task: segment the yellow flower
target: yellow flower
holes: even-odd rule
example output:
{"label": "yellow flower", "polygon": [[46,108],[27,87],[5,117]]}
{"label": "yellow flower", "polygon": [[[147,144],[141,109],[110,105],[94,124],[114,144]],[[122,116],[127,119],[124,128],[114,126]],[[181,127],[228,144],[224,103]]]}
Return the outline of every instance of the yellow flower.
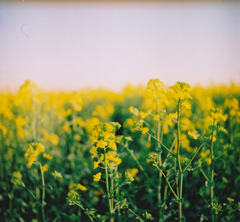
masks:
{"label": "yellow flower", "polygon": [[58,145],[59,141],[59,139],[58,135],[57,135],[53,133],[48,137],[48,140],[54,145]]}
{"label": "yellow flower", "polygon": [[99,161],[95,161],[93,162],[94,166],[94,169],[96,169],[99,165],[100,162]]}
{"label": "yellow flower", "polygon": [[208,165],[211,165],[211,161],[212,163],[211,158],[206,158],[206,161]]}
{"label": "yellow flower", "polygon": [[132,169],[127,169],[126,172],[131,174],[133,178],[134,177],[135,177],[138,172],[138,169],[136,168],[130,168]]}
{"label": "yellow flower", "polygon": [[206,150],[205,152],[201,152],[200,156],[203,158],[207,157],[210,153],[210,150]]}
{"label": "yellow flower", "polygon": [[116,165],[120,165],[122,161],[122,159],[118,157],[116,157],[115,156],[114,161]]}
{"label": "yellow flower", "polygon": [[142,111],[140,111],[139,116],[143,119],[145,119],[148,115],[149,114]]}
{"label": "yellow flower", "polygon": [[110,148],[114,150],[115,152],[117,149],[117,147],[115,141],[111,140],[110,139],[108,146]]}
{"label": "yellow flower", "polygon": [[44,172],[48,171],[48,165],[46,164],[42,166],[43,173]]}
{"label": "yellow flower", "polygon": [[26,151],[24,155],[26,157],[28,157],[31,150],[31,147],[29,147]]}
{"label": "yellow flower", "polygon": [[43,145],[40,143],[32,143],[33,146],[36,146],[36,150],[42,153],[43,151],[44,153],[45,149],[44,145]]}
{"label": "yellow flower", "polygon": [[145,127],[141,129],[142,133],[145,134],[150,130],[146,127]]}
{"label": "yellow flower", "polygon": [[108,123],[105,124],[106,130],[108,132],[112,132],[114,128],[113,128],[112,124]]}
{"label": "yellow flower", "polygon": [[94,175],[93,176],[93,181],[97,182],[100,181],[101,177],[101,172],[98,173]]}
{"label": "yellow flower", "polygon": [[83,191],[86,191],[87,189],[87,188],[79,183],[77,186],[77,188]]}
{"label": "yellow flower", "polygon": [[182,82],[177,82],[176,84],[170,87],[171,91],[172,89],[172,94],[173,100],[174,98],[177,102],[180,98],[180,100],[187,99],[191,99],[192,97],[190,96],[190,92],[191,86],[190,88],[189,84]]}
{"label": "yellow flower", "polygon": [[81,136],[77,134],[74,136],[74,138],[76,141],[80,141],[81,140]]}
{"label": "yellow flower", "polygon": [[101,140],[97,142],[97,147],[101,148],[105,148],[107,146],[107,142],[106,142],[102,140]]}
{"label": "yellow flower", "polygon": [[52,160],[52,158],[49,154],[43,153],[43,157],[49,160]]}
{"label": "yellow flower", "polygon": [[97,152],[97,147],[93,146],[91,150],[89,151],[92,155],[93,154]]}
{"label": "yellow flower", "polygon": [[62,178],[62,177],[61,173],[60,173],[56,171],[55,171],[51,174],[56,178]]}
{"label": "yellow flower", "polygon": [[197,140],[199,136],[200,136],[196,130],[194,131],[188,131],[188,134],[191,138],[196,140],[196,138]]}
{"label": "yellow flower", "polygon": [[75,121],[75,123],[82,127],[84,126],[84,122],[82,118],[81,117],[77,117],[74,121]]}

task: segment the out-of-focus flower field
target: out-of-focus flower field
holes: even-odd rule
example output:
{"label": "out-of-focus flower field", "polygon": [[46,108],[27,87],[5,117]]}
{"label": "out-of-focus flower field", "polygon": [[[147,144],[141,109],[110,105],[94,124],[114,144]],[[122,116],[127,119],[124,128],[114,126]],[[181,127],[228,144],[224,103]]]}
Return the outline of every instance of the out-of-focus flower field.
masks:
{"label": "out-of-focus flower field", "polygon": [[0,209],[1,221],[106,221],[240,221],[240,112],[239,108],[240,96],[240,87],[233,83],[229,86],[195,87],[190,89],[189,85],[179,82],[169,88],[157,80],[152,80],[145,86],[134,87],[128,84],[121,93],[116,93],[102,89],[87,89],[75,92],[47,92],[40,89],[32,81],[27,81],[22,85],[17,93],[0,92]]}

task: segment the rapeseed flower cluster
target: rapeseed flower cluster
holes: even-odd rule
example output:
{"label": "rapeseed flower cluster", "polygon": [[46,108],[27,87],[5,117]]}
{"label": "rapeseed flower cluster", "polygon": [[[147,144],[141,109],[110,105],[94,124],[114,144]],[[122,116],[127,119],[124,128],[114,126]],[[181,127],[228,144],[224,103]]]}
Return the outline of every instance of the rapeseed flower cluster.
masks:
{"label": "rapeseed flower cluster", "polygon": [[189,84],[182,82],[177,82],[176,84],[170,87],[171,91],[171,95],[170,93],[171,98],[172,98],[177,101],[185,99],[192,99],[191,95],[190,97],[190,92],[191,88]]}
{"label": "rapeseed flower cluster", "polygon": [[27,164],[29,167],[33,165],[32,164],[36,161],[37,161],[37,159],[40,153],[43,153],[45,151],[45,147],[40,143],[37,143],[33,142],[35,143],[30,143],[27,150],[26,151],[24,156],[28,159],[28,164]]}
{"label": "rapeseed flower cluster", "polygon": [[[112,122],[110,123],[103,123],[97,124],[92,132],[92,134],[90,138],[92,142],[93,146],[90,152],[93,156],[92,157],[96,160],[92,163],[94,164],[94,169],[95,169],[100,166],[98,165],[100,164],[104,165],[107,164],[109,168],[113,168],[117,166],[121,163],[122,160],[117,156],[117,143],[119,143],[120,142],[118,138],[115,134],[116,130],[120,129],[120,124],[118,123]],[[101,173],[97,173],[99,174],[94,175],[94,181],[99,181],[101,178]]]}

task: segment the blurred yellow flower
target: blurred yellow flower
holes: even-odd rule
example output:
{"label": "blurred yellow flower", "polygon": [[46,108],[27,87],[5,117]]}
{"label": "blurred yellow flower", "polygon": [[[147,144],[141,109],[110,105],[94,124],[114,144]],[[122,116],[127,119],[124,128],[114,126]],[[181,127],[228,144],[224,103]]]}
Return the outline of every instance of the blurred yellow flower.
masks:
{"label": "blurred yellow flower", "polygon": [[77,186],[77,188],[83,191],[86,191],[87,189],[87,188],[79,183]]}
{"label": "blurred yellow flower", "polygon": [[56,178],[62,178],[62,177],[61,173],[60,173],[56,171],[55,171],[51,173],[53,174],[52,175]]}
{"label": "blurred yellow flower", "polygon": [[43,173],[44,172],[48,171],[48,165],[46,164],[42,166]]}
{"label": "blurred yellow flower", "polygon": [[58,135],[57,135],[53,133],[49,135],[48,140],[54,145],[58,145],[59,141],[59,139]]}
{"label": "blurred yellow flower", "polygon": [[97,182],[100,181],[101,177],[101,172],[98,173],[94,175],[93,176],[93,181]]}
{"label": "blurred yellow flower", "polygon": [[52,160],[52,158],[49,154],[43,153],[43,157],[49,160]]}

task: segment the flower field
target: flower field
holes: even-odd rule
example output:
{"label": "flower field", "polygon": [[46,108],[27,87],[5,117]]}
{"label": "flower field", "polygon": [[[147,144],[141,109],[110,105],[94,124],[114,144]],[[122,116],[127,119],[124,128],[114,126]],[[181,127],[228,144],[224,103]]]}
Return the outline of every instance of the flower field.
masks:
{"label": "flower field", "polygon": [[0,194],[0,211],[1,221],[41,221],[45,222],[68,221],[107,221],[111,222],[148,221],[240,221],[240,111],[239,107],[240,97],[240,87],[233,83],[229,86],[196,87],[192,88],[187,83],[179,82],[172,86],[165,86],[159,79],[154,79],[142,86],[135,87],[128,85],[119,94],[103,89],[86,89],[75,92],[54,91],[50,92],[43,91],[31,81],[27,81],[22,85],[17,93],[4,92],[0,93]]}

